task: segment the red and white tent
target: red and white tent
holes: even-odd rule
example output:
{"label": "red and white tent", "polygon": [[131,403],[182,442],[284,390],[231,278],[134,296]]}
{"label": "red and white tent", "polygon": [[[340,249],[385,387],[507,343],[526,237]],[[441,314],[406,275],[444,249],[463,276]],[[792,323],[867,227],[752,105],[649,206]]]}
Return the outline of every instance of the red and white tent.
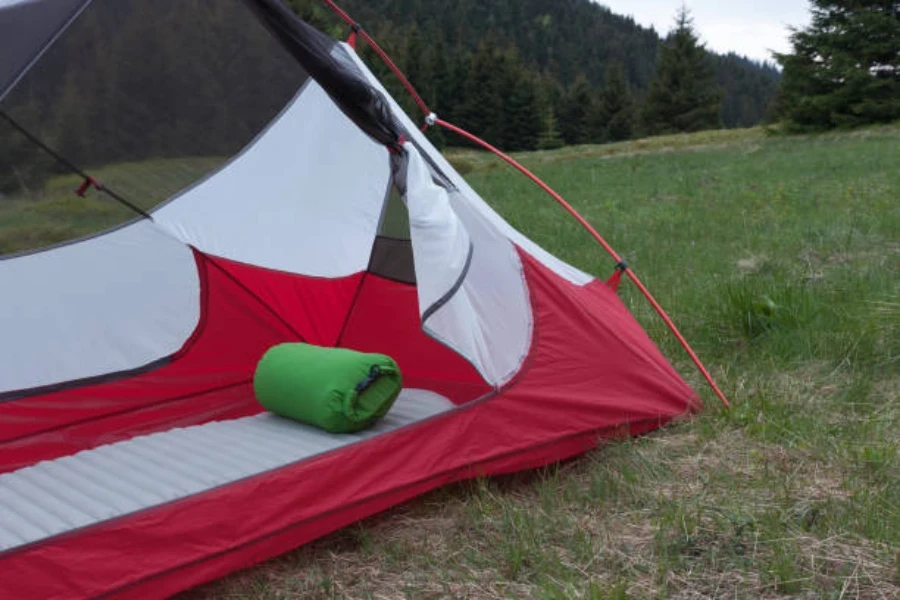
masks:
{"label": "red and white tent", "polygon": [[[698,407],[698,398],[668,363],[610,286],[554,257],[511,227],[469,186],[395,103],[349,45],[333,41],[294,17],[277,0],[203,2],[34,0],[0,6],[0,56],[0,123],[44,154],[139,213],[135,219],[92,237],[0,259],[0,598],[162,597],[274,556],[438,486],[461,479],[534,467],[584,452],[612,434],[647,432]],[[92,165],[135,158],[149,146],[116,140],[114,153],[97,150],[112,134],[89,134],[90,144],[47,133],[47,110],[30,110],[34,91],[90,69],[85,40],[118,24],[131,36],[140,22],[169,47],[173,29],[213,44],[227,27],[256,28],[219,46],[243,43],[244,66],[210,67],[203,72],[249,83],[240,93],[276,105],[204,174],[186,180],[151,209],[141,193],[155,184],[117,186],[92,178]],[[289,340],[384,353],[398,360],[406,387],[389,415],[373,429],[354,435],[333,435],[265,413],[252,394],[253,369],[267,348]],[[192,107],[190,85],[152,99],[107,79],[99,86],[117,98],[105,106],[132,136],[171,127],[183,110],[207,117],[216,106]],[[128,64],[155,77],[192,57],[156,55],[150,43],[146,64]],[[259,88],[272,82],[274,64],[289,71],[278,94]],[[147,107],[167,114],[172,121],[150,119]]]}

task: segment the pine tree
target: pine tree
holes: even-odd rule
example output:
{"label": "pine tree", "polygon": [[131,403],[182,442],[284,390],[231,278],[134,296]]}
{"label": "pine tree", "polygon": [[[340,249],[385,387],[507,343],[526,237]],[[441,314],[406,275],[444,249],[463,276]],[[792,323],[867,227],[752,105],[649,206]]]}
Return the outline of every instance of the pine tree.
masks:
{"label": "pine tree", "polygon": [[448,103],[453,100],[448,96],[454,93],[452,77],[453,75],[444,38],[441,34],[434,43],[431,57],[432,91],[425,99],[433,109],[439,107],[445,117],[452,121],[451,110]]}
{"label": "pine tree", "polygon": [[[461,119],[453,113],[465,94],[462,85],[471,77],[468,71],[456,72],[456,66],[470,59],[483,41],[492,37],[497,48],[515,47],[519,54],[518,61],[532,73],[540,73],[541,80],[552,82],[552,90],[570,90],[580,72],[585,76],[595,97],[605,80],[604,72],[611,61],[621,61],[635,97],[643,98],[658,62],[660,39],[655,31],[639,27],[632,19],[615,14],[598,2],[587,0],[462,0],[450,3],[439,0],[342,0],[341,5],[370,31],[389,55],[402,64],[405,57],[411,30],[418,28],[429,57],[437,53],[436,46],[442,39],[455,93],[440,93],[437,100],[425,98],[441,117],[456,123]],[[755,125],[778,89],[779,71],[745,60],[716,57],[717,84],[727,90],[728,107],[722,118],[726,126]],[[368,64],[399,102],[407,95],[378,58],[369,52],[365,43],[359,43],[359,48]],[[606,135],[600,114],[592,111],[583,131],[574,137],[587,141]],[[554,92],[545,95],[553,106],[557,125],[561,130],[576,110],[568,110]],[[321,0],[288,0],[303,14],[316,16],[322,5]],[[333,35],[344,40],[348,32],[346,26],[326,11]],[[429,60],[430,75],[435,78],[444,71]],[[506,98],[506,91],[498,88],[502,103]],[[448,136],[448,143],[458,143],[456,136]],[[575,133],[570,126],[567,136]]]}
{"label": "pine tree", "polygon": [[676,27],[661,46],[656,73],[651,81],[642,112],[642,124],[646,134],[655,135],[668,133],[696,131],[721,127],[721,113],[722,94],[715,85],[713,72],[707,52],[695,34],[688,9],[682,5],[676,17]]}
{"label": "pine tree", "polygon": [[541,124],[541,131],[537,143],[537,148],[541,150],[550,150],[557,149],[563,146],[564,142],[559,131],[556,117],[550,104],[545,101],[542,110],[543,116]]}
{"label": "pine tree", "polygon": [[[430,56],[431,89],[424,98],[429,107],[443,118],[450,122],[455,121],[453,113],[454,103],[456,98],[453,81],[454,73],[451,68],[443,35],[439,35],[433,46]],[[446,137],[443,129],[436,126],[428,129],[428,137],[436,147],[441,148],[446,145]]]}
{"label": "pine tree", "polygon": [[[425,54],[425,44],[417,26],[413,26],[408,36],[404,56],[404,74],[424,99],[433,95],[433,84],[430,62]],[[404,94],[400,97],[404,108],[408,114],[418,117],[422,116],[419,109],[414,100],[409,94]]]}
{"label": "pine tree", "polygon": [[598,96],[591,103],[585,116],[584,133],[583,142],[597,144],[607,142],[607,128],[608,116],[602,106]]}
{"label": "pine tree", "polygon": [[768,62],[760,62],[732,53],[714,57],[717,85],[725,91],[722,110],[722,118],[724,127],[749,127],[761,122],[764,118],[768,105],[775,96],[779,85],[779,72],[775,65]]}
{"label": "pine tree", "polygon": [[506,97],[503,107],[501,146],[508,150],[536,150],[542,127],[542,118],[540,100],[536,82],[518,61],[515,52],[507,52],[502,63],[504,67],[501,72],[505,79],[502,86],[505,91]]}
{"label": "pine tree", "polygon": [[585,76],[579,75],[569,89],[563,102],[559,116],[560,131],[566,144],[580,144],[590,141],[588,129],[588,117],[594,109],[594,91]]}
{"label": "pine tree", "polygon": [[496,145],[501,143],[502,133],[503,104],[505,91],[500,82],[505,79],[502,72],[503,66],[500,52],[494,40],[489,39],[481,43],[476,52],[471,58],[467,77],[463,88],[465,99],[457,112],[457,118],[464,129],[476,132],[485,140]]}
{"label": "pine tree", "polygon": [[632,135],[634,124],[634,103],[631,91],[626,78],[623,66],[620,62],[614,62],[609,65],[606,72],[605,84],[601,91],[598,104],[603,126],[602,141],[620,141],[629,139]]}
{"label": "pine tree", "polygon": [[557,79],[545,73],[538,75],[536,81],[541,118],[541,129],[537,144],[538,149],[549,150],[560,148],[565,144],[561,134],[557,115],[560,113],[565,94]]}
{"label": "pine tree", "polygon": [[347,26],[335,22],[332,18],[327,8],[320,2],[313,2],[309,0],[287,0],[287,4],[305,21],[321,31],[325,31],[337,37],[346,37],[348,33]]}
{"label": "pine tree", "polygon": [[806,30],[794,30],[791,37],[793,52],[789,54],[777,54],[776,58],[783,67],[783,76],[779,99],[780,109],[792,129],[804,130],[863,125],[867,123],[885,122],[900,118],[900,3],[895,0],[812,0],[812,23]]}

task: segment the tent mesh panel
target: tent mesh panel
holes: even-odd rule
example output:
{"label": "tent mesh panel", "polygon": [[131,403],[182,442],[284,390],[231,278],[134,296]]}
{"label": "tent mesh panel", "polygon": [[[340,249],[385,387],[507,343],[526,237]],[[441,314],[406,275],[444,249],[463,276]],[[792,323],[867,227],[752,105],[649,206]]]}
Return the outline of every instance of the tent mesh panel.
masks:
{"label": "tent mesh panel", "polygon": [[38,1],[6,0],[0,3],[0,44],[0,98],[5,91],[40,53],[56,34],[89,0],[60,0],[37,2]]}
{"label": "tent mesh panel", "polygon": [[410,231],[409,217],[407,208],[395,186],[391,186],[391,190],[386,203],[368,267],[369,272],[392,280],[412,284],[416,283]]}
{"label": "tent mesh panel", "polygon": [[[297,92],[309,76],[259,22],[241,0],[94,0],[0,101],[0,111],[62,157],[141,209],[150,209],[225,162],[259,134]],[[102,195],[94,194],[92,203],[74,194],[82,179],[0,118],[0,253],[31,249],[96,232],[138,216],[126,207],[112,209]],[[10,21],[22,10],[0,9],[0,20]]]}

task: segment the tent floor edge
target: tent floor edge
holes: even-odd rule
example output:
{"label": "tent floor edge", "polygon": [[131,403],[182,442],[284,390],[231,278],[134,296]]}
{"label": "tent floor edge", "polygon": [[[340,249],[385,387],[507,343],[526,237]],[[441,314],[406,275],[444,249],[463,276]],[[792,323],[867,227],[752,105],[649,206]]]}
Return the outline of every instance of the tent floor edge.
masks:
{"label": "tent floor edge", "polygon": [[[430,476],[315,516],[311,519],[298,519],[284,526],[206,555],[159,571],[147,570],[131,581],[124,582],[117,576],[105,580],[116,572],[135,573],[134,564],[129,560],[130,568],[120,562],[129,559],[120,553],[118,559],[100,566],[94,574],[79,568],[78,589],[67,584],[64,590],[45,578],[35,577],[34,568],[40,568],[42,555],[53,555],[59,564],[67,555],[77,562],[76,557],[106,555],[117,551],[109,546],[110,539],[132,536],[139,540],[145,528],[158,529],[152,524],[135,523],[142,515],[117,520],[118,533],[112,537],[104,531],[82,532],[92,538],[73,544],[81,536],[77,534],[55,538],[9,558],[0,555],[0,560],[12,562],[15,576],[0,580],[0,593],[16,597],[46,597],[50,594],[59,599],[99,595],[139,599],[151,597],[166,597],[195,588],[282,555],[352,524],[376,515],[435,489],[461,481],[536,469],[581,455],[623,435],[622,425],[578,432],[519,451],[495,456]],[[174,529],[183,529],[180,521],[195,518],[191,511],[185,512],[180,501],[156,510],[154,520],[163,519]],[[627,425],[627,436],[643,435],[665,425],[670,419],[649,419]],[[187,499],[204,511],[216,510],[217,496],[225,492],[227,487]],[[290,468],[281,472],[284,485],[296,489]],[[166,543],[165,553],[176,554],[180,550]],[[302,461],[293,467],[299,471],[305,466]],[[151,549],[157,554],[162,548]]]}

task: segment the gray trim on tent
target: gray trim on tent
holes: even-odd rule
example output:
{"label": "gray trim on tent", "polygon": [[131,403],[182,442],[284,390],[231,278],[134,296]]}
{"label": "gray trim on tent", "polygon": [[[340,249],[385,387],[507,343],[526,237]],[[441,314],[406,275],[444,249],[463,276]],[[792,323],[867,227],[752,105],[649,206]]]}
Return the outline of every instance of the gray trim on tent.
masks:
{"label": "gray trim on tent", "polygon": [[460,274],[453,286],[439,299],[425,310],[422,316],[422,322],[425,323],[427,319],[450,301],[462,287],[471,266],[474,252],[474,245],[470,240],[466,261]]}

